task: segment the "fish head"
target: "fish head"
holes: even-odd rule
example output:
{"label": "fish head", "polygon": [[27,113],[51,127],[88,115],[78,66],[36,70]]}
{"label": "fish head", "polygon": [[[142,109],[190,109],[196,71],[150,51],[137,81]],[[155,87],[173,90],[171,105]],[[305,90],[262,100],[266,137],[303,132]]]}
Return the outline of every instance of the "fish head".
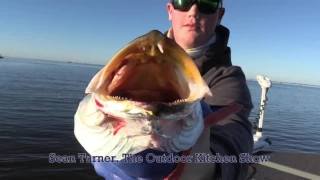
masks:
{"label": "fish head", "polygon": [[178,120],[190,114],[196,102],[206,97],[213,96],[208,86],[201,76],[200,72],[194,62],[185,51],[173,40],[167,37],[158,30],[153,30],[135,39],[124,47],[110,60],[108,64],[97,73],[92,79],[86,89],[85,93],[90,93],[94,94],[96,102],[103,112],[112,116],[127,119],[145,119],[152,120],[157,119]]}

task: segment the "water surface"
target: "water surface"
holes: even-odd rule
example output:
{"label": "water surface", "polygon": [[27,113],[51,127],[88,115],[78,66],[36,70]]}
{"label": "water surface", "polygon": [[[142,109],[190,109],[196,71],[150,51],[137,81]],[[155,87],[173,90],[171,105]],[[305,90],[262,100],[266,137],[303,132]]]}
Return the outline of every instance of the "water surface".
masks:
{"label": "water surface", "polygon": [[[95,173],[92,165],[88,163],[52,164],[48,163],[48,156],[50,152],[62,155],[76,155],[85,152],[74,137],[73,130],[73,116],[80,101],[84,96],[84,91],[91,78],[100,70],[102,66],[49,61],[14,59],[0,59],[0,143],[0,179],[12,178],[17,179],[25,179],[29,177],[35,179],[100,179]],[[320,113],[319,109],[320,95],[320,88],[274,84],[269,91],[264,124],[264,132],[271,137],[272,143],[271,150],[295,152],[314,152],[319,153],[320,141]],[[248,81],[255,107],[252,117],[254,119],[259,108],[261,93],[261,89],[257,82]]]}

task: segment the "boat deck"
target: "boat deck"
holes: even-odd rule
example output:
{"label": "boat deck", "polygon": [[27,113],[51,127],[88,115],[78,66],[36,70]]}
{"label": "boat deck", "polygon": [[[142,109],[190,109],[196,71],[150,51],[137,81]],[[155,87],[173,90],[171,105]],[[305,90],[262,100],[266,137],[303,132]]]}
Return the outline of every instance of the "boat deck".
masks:
{"label": "boat deck", "polygon": [[320,164],[319,166],[320,158],[320,154],[302,153],[273,152],[271,151],[260,151],[254,155],[263,156],[271,156],[267,162],[254,163],[251,165],[256,171],[252,178],[249,179],[256,180],[298,180],[304,180],[309,179],[316,180],[320,180]]}

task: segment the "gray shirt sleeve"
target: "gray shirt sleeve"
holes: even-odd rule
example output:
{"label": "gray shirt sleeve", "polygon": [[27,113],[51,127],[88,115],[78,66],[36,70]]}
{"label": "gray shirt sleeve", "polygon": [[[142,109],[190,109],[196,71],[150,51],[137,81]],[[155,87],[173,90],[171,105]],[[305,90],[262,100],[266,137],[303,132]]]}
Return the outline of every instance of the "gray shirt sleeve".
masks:
{"label": "gray shirt sleeve", "polygon": [[244,74],[240,67],[234,66],[211,69],[212,73],[206,73],[211,76],[205,78],[209,80],[209,86],[212,90],[213,96],[205,100],[210,106],[225,106],[233,103],[237,103],[243,105],[244,109],[239,112],[229,116],[211,127],[211,150],[214,155],[218,154],[222,156],[226,155],[229,156],[235,156],[237,161],[230,163],[217,163],[217,169],[216,171],[221,179],[232,180],[239,179],[243,179],[247,176],[249,163],[239,163],[239,155],[242,153],[247,153],[251,154],[253,149],[253,142],[252,125],[248,119],[250,113],[253,107],[250,92],[246,82],[246,79]]}

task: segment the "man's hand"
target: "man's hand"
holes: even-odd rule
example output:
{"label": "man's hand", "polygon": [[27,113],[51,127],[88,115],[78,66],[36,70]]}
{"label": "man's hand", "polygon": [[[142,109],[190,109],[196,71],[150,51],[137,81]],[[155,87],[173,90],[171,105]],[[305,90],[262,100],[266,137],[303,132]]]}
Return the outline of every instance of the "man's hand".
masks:
{"label": "man's hand", "polygon": [[[201,180],[210,180],[214,179],[215,171],[215,164],[213,163],[205,162],[201,163],[197,162],[196,164],[197,157],[197,153],[199,154],[212,155],[210,148],[210,128],[206,128],[203,133],[198,139],[198,140],[192,149],[191,152],[190,156],[193,156],[192,161],[193,159],[192,163],[186,163],[184,170],[184,171],[181,176],[180,179],[190,180],[194,179]],[[204,117],[208,116],[212,111],[207,103],[203,101],[201,101],[201,105]]]}
{"label": "man's hand", "polygon": [[165,180],[176,180],[176,178],[189,180],[193,179],[206,180],[211,180],[215,178],[216,168],[216,163],[208,161],[203,161],[204,159],[198,157],[202,154],[205,156],[213,156],[210,146],[212,145],[210,141],[211,137],[210,127],[216,123],[224,119],[230,115],[239,111],[243,109],[242,105],[236,104],[232,104],[228,106],[224,107],[215,107],[212,113],[210,106],[203,101],[201,101],[201,105],[203,112],[205,127],[204,131],[198,139],[196,143],[191,150],[191,152],[185,151],[184,154],[192,156],[192,163],[180,164],[178,166]]}
{"label": "man's hand", "polygon": [[215,171],[215,167],[216,169],[215,163],[205,162],[197,162],[197,155],[203,154],[206,156],[212,156],[212,154],[210,150],[210,129],[206,129],[202,135],[199,138],[197,142],[193,148],[192,148],[190,156],[193,156],[192,161],[192,163],[186,163],[182,174],[180,178],[186,180],[190,179],[191,180],[195,179],[200,180],[210,180],[214,179]]}
{"label": "man's hand", "polygon": [[[101,132],[105,131],[107,127],[106,127],[104,122],[106,118],[105,114],[99,109],[97,107],[90,95],[87,95],[80,103],[77,111],[75,115],[75,127],[74,132],[76,137],[80,143],[85,149],[89,153],[93,152],[98,149],[100,149],[101,144],[104,138]],[[206,162],[202,163],[195,163],[196,158],[196,153],[203,153],[206,155],[212,155],[210,148],[210,128],[207,128],[198,139],[191,152],[193,162],[186,164],[184,171],[180,179],[213,179],[215,171],[215,164]],[[203,101],[201,101],[201,106],[203,113],[204,117],[208,116],[211,112],[210,107]]]}

